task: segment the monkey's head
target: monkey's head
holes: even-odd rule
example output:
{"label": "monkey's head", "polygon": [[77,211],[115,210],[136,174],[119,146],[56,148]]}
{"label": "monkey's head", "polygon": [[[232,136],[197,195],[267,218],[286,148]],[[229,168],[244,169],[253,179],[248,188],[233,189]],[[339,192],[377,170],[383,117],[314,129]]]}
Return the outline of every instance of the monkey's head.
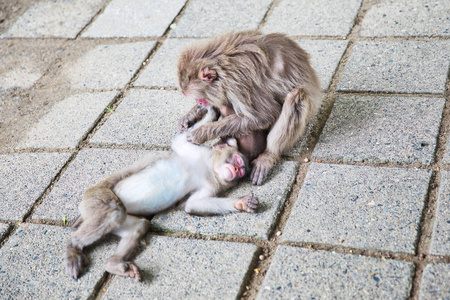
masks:
{"label": "monkey's head", "polygon": [[244,155],[238,151],[234,145],[230,140],[225,143],[218,144],[213,147],[213,157],[212,161],[213,163],[212,168],[215,176],[218,182],[223,186],[227,188],[232,186],[238,181],[245,176],[247,172],[248,162]]}

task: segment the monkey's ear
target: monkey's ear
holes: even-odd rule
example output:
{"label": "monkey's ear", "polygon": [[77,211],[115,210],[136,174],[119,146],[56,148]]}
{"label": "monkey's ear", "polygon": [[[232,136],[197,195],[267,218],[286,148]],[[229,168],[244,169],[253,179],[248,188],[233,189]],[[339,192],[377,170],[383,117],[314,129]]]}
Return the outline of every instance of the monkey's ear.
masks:
{"label": "monkey's ear", "polygon": [[211,82],[217,78],[217,72],[215,70],[211,70],[207,68],[206,68],[201,71],[201,79],[207,81]]}

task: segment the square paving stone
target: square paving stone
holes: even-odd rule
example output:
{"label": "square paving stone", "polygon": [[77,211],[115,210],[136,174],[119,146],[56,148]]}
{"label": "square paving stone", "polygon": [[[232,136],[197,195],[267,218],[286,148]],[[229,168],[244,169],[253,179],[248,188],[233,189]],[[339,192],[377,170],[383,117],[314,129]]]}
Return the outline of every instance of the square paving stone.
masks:
{"label": "square paving stone", "polygon": [[126,0],[113,0],[82,35],[84,37],[133,37],[162,36],[173,20],[185,4],[186,0],[136,0],[132,1]]}
{"label": "square paving stone", "polygon": [[415,254],[415,242],[417,237],[418,229],[430,178],[430,170],[418,169],[381,168],[375,167],[321,164],[311,163],[303,186],[288,221],[282,237],[284,241],[315,243],[336,245],[356,248],[407,253]]}
{"label": "square paving stone", "polygon": [[254,257],[257,246],[249,244],[214,241],[195,240],[167,237],[151,237],[144,252],[134,261],[141,269],[143,276],[141,284],[130,283],[130,279],[116,276],[111,283],[103,298],[107,299],[131,299],[135,298],[146,299],[236,299]]}
{"label": "square paving stone", "polygon": [[161,86],[165,87],[170,86],[174,87],[178,86],[177,65],[180,53],[188,45],[196,42],[199,40],[191,39],[167,39],[152,59],[149,64],[139,76],[133,85],[138,86]]}
{"label": "square paving stone", "polygon": [[312,66],[315,70],[321,82],[322,89],[327,90],[331,82],[332,77],[347,46],[348,41],[324,40],[300,40],[302,41],[297,41],[302,48],[310,54],[310,61]]}
{"label": "square paving stone", "polygon": [[54,177],[70,157],[71,153],[24,153],[20,154],[6,154],[0,155],[0,219],[7,220],[22,220],[23,216],[30,208],[51,182]]}
{"label": "square paving stone", "polygon": [[104,92],[102,93],[86,93],[69,96],[56,104],[48,114],[41,118],[37,125],[28,132],[27,139],[18,146],[18,148],[75,148],[88,132],[95,124],[101,114],[112,100],[117,92]]}
{"label": "square paving stone", "polygon": [[0,224],[0,240],[9,228],[10,226],[9,224],[1,223]]}
{"label": "square paving stone", "polygon": [[324,0],[308,1],[282,0],[274,9],[268,18],[266,23],[263,28],[264,32],[282,32],[291,35],[322,36],[346,36],[350,31],[352,27],[359,8],[361,4],[361,0],[346,0],[330,1]]}
{"label": "square paving stone", "polygon": [[388,0],[373,5],[367,12],[363,20],[360,32],[360,36],[371,36],[375,37],[392,36],[450,36],[450,2],[447,0],[429,1],[431,0]]}
{"label": "square paving stone", "polygon": [[338,85],[338,90],[343,91],[364,91],[387,92],[418,93],[433,93],[440,94],[444,93],[447,74],[450,62],[450,41],[361,41],[355,43],[350,57],[346,65]]}
{"label": "square paving stone", "polygon": [[423,274],[419,298],[420,299],[448,300],[450,297],[450,264],[438,263],[440,264],[430,264],[426,265]]}
{"label": "square paving stone", "polygon": [[174,209],[155,216],[151,222],[151,229],[158,231],[164,231],[169,232],[176,231],[197,233],[205,235],[237,235],[252,236],[263,239],[267,239],[274,225],[274,223],[291,189],[297,173],[298,163],[294,162],[282,162],[274,169],[266,182],[261,186],[253,186],[249,180],[246,180],[237,187],[231,190],[222,197],[227,197],[238,198],[252,193],[259,198],[260,205],[256,213],[252,214],[242,212],[216,216],[206,217],[201,217],[189,215],[180,209]]}
{"label": "square paving stone", "polygon": [[146,154],[151,153],[150,151],[137,150],[101,149],[94,149],[83,149],[77,156],[55,185],[50,193],[44,200],[32,216],[32,219],[40,219],[61,221],[65,216],[68,221],[75,221],[79,214],[78,205],[85,190],[94,184],[104,179],[116,171],[131,165]]}
{"label": "square paving stone", "polygon": [[6,40],[0,42],[0,65],[0,91],[9,89],[20,88],[24,89],[32,87],[46,71],[54,60],[63,50],[63,41],[52,41],[51,45],[43,41],[29,40]]}
{"label": "square paving stone", "polygon": [[233,30],[238,31],[248,29],[256,29],[266,13],[272,1],[268,0],[250,0],[246,1],[232,0],[223,1],[219,0],[211,0],[207,1],[201,0],[192,0],[188,5],[184,14],[177,24],[176,28],[170,32],[170,36],[175,37],[201,37],[212,36]]}
{"label": "square paving stone", "polygon": [[36,224],[23,223],[0,250],[0,287],[3,299],[87,299],[104,273],[104,264],[106,260],[112,253],[111,245],[105,243],[89,253],[87,257],[92,258],[89,263],[88,270],[76,281],[66,274],[63,255],[68,240],[72,231],[70,228]]}
{"label": "square paving stone", "polygon": [[58,0],[48,1],[39,1],[35,3],[21,16],[17,20],[2,37],[57,37],[74,38],[95,15],[103,5],[106,0],[78,0],[72,1]]}
{"label": "square paving stone", "polygon": [[116,110],[93,137],[90,142],[94,144],[105,145],[115,145],[170,146],[173,138],[178,132],[178,120],[194,106],[195,102],[191,99],[185,97],[178,91],[131,89]]}
{"label": "square paving stone", "polygon": [[258,295],[256,299],[296,299],[300,297],[306,299],[408,299],[410,292],[414,265],[408,262],[389,260],[323,251],[317,251],[287,246],[279,246]]}
{"label": "square paving stone", "polygon": [[[439,189],[439,194],[436,213],[434,223],[433,233],[431,243],[430,253],[436,255],[450,255],[450,183],[450,171],[442,171],[441,186]],[[450,292],[448,296],[450,297]]]}
{"label": "square paving stone", "polygon": [[413,163],[419,163],[428,165],[433,162],[437,138],[445,101],[445,98],[388,97],[342,96],[336,100],[331,114],[326,124],[312,155],[314,159],[328,159],[349,162],[391,162],[408,164]]}

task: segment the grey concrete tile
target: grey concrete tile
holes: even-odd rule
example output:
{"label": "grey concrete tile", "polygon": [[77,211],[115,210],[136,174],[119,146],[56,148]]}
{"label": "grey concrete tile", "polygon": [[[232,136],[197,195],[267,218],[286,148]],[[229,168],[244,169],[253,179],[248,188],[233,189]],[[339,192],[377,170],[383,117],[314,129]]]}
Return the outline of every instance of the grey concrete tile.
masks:
{"label": "grey concrete tile", "polygon": [[52,190],[33,214],[32,219],[40,219],[61,221],[65,216],[68,221],[75,221],[79,214],[78,209],[78,203],[81,201],[82,195],[87,188],[104,179],[108,176],[124,167],[129,166],[143,156],[151,152],[142,150],[94,149],[83,149],[77,156],[55,185]]}
{"label": "grey concrete tile", "polygon": [[39,1],[35,3],[21,16],[17,20],[2,37],[57,37],[74,38],[95,15],[103,5],[106,0],[78,0],[74,1],[56,0],[48,1]]}
{"label": "grey concrete tile", "polygon": [[450,41],[362,41],[360,42],[355,42],[351,55],[345,67],[339,83],[337,89],[341,91],[365,91],[388,92],[419,93],[437,93],[442,94],[445,90],[445,85],[448,69],[450,62]]}
{"label": "grey concrete tile", "polygon": [[7,220],[21,220],[25,214],[51,182],[53,178],[70,157],[71,153],[23,153],[21,154],[6,154],[0,155],[0,219]]}
{"label": "grey concrete tile", "polygon": [[2,298],[7,299],[55,299],[59,298],[70,299],[87,299],[105,271],[103,265],[112,250],[110,245],[104,244],[88,254],[93,257],[88,270],[81,278],[76,281],[66,274],[64,262],[62,254],[65,250],[66,244],[72,230],[68,228],[36,224],[23,223],[0,250],[0,290],[2,290]]}
{"label": "grey concrete tile", "polygon": [[450,164],[450,140],[447,142],[446,151],[444,154],[444,156],[442,162],[445,164]]}
{"label": "grey concrete tile", "polygon": [[318,76],[321,82],[322,89],[327,90],[331,82],[332,77],[347,46],[348,41],[324,40],[300,40],[302,41],[297,41],[302,48],[310,54],[310,59],[312,67],[316,70]]}
{"label": "grey concrete tile", "polygon": [[135,260],[142,271],[144,284],[129,284],[129,279],[121,277],[114,278],[104,296],[105,299],[130,299],[134,298],[149,299],[235,299],[244,280],[254,256],[257,246],[249,244],[213,241],[194,240],[168,237],[151,237],[144,252]]}
{"label": "grey concrete tile", "polygon": [[75,148],[82,139],[95,124],[101,114],[112,100],[117,92],[103,92],[101,93],[88,93],[78,94],[67,97],[53,106],[50,112],[39,120],[35,127],[28,131],[26,140],[19,144],[17,148]]}
{"label": "grey concrete tile", "polygon": [[0,240],[9,228],[10,226],[9,224],[1,223],[0,224]]}
{"label": "grey concrete tile", "polygon": [[413,263],[393,260],[386,260],[375,258],[321,251],[285,246],[279,246],[258,295],[256,299],[296,299],[300,296],[306,299],[407,299],[409,295],[414,267]]}
{"label": "grey concrete tile", "polygon": [[450,296],[450,264],[439,263],[441,264],[426,264],[423,274],[419,298],[420,299],[448,300]]}
{"label": "grey concrete tile", "polygon": [[155,45],[154,41],[143,42],[103,45],[99,45],[92,49],[76,60],[68,63],[61,72],[61,77],[65,78],[72,89],[112,89],[123,88],[140,66]]}
{"label": "grey concrete tile", "polygon": [[350,31],[359,8],[361,4],[361,0],[349,0],[329,1],[325,0],[309,1],[282,0],[275,8],[268,18],[266,23],[263,28],[263,32],[282,32],[291,35],[324,36],[346,36]]}
{"label": "grey concrete tile", "polygon": [[178,86],[177,69],[178,58],[182,50],[189,44],[194,43],[199,40],[191,39],[167,39],[147,66],[139,76],[133,85],[138,86],[161,86],[165,87],[170,86]]}
{"label": "grey concrete tile", "polygon": [[224,196],[237,198],[252,193],[260,199],[260,206],[255,214],[241,213],[237,213],[220,216],[212,216],[207,218],[189,215],[179,209],[175,209],[155,216],[151,221],[151,229],[158,231],[164,231],[168,232],[177,231],[197,233],[205,235],[220,235],[225,234],[251,236],[267,240],[276,219],[295,180],[296,174],[298,167],[298,163],[294,162],[283,162],[275,168],[266,182],[261,186],[255,186],[251,185],[250,181],[246,180]]}
{"label": "grey concrete tile", "polygon": [[334,165],[313,163],[309,168],[306,178],[282,236],[284,241],[304,242],[337,245],[356,248],[408,253],[414,253],[419,224],[431,174],[429,170],[417,169],[382,168],[362,166]]}
{"label": "grey concrete tile", "polygon": [[383,37],[384,36],[450,36],[450,20],[449,16],[450,10],[450,2],[446,0],[431,1],[429,0],[389,0],[374,4],[367,12],[362,22],[360,33],[361,36]]}
{"label": "grey concrete tile", "polygon": [[201,0],[192,0],[188,5],[184,14],[177,24],[177,27],[170,32],[170,36],[175,37],[205,37],[212,36],[233,30],[237,31],[247,29],[256,29],[266,13],[272,1],[268,0],[252,0],[246,1],[230,0],[226,1],[214,0],[205,1]]}
{"label": "grey concrete tile", "polygon": [[433,162],[437,139],[445,98],[391,97],[343,96],[338,98],[334,105],[332,112],[326,124],[312,155],[316,159],[329,159],[347,162],[362,162],[366,161],[373,162],[419,163],[428,165]]}
{"label": "grey concrete tile", "polygon": [[435,218],[432,238],[431,240],[430,253],[436,255],[450,255],[450,171],[443,171],[441,179],[441,185],[439,189],[439,193]]}
{"label": "grey concrete tile", "polygon": [[54,60],[63,50],[63,42],[54,40],[50,45],[42,41],[30,40],[6,40],[0,42],[0,65],[0,90],[17,89],[19,88],[24,89],[32,87],[46,71]]}
{"label": "grey concrete tile", "polygon": [[108,5],[103,12],[88,28],[82,35],[82,37],[92,37],[99,38],[112,37],[155,37],[162,36],[173,20],[185,4],[186,0],[165,0],[161,1],[151,0],[136,0],[132,1],[124,0],[113,0]]}
{"label": "grey concrete tile", "polygon": [[93,137],[90,142],[94,144],[105,145],[140,145],[147,146],[151,145],[160,146],[170,146],[173,138],[178,132],[178,120],[190,109],[194,106],[195,102],[185,97],[178,91],[131,89],[116,110]]}

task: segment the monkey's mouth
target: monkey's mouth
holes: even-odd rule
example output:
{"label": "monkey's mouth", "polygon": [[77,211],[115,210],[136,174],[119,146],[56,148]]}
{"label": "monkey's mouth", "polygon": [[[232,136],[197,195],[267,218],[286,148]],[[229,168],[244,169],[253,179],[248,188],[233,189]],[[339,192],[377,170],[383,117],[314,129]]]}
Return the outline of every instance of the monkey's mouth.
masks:
{"label": "monkey's mouth", "polygon": [[209,102],[205,99],[195,99],[198,104],[204,106],[209,106]]}

